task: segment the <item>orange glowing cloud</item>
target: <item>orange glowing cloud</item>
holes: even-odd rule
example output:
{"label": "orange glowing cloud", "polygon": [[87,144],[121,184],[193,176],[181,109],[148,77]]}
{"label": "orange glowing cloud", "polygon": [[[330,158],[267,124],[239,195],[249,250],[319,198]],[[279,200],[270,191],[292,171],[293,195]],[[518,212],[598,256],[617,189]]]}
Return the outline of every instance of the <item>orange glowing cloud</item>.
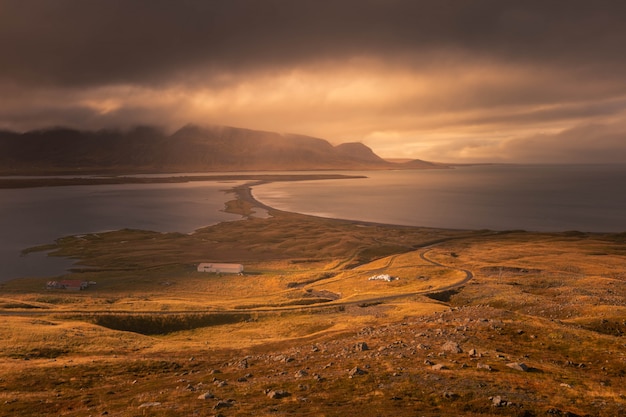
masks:
{"label": "orange glowing cloud", "polygon": [[[454,162],[548,160],[535,155],[548,155],[554,160],[577,160],[589,154],[610,161],[626,147],[626,142],[609,139],[621,133],[626,114],[626,62],[621,51],[626,40],[626,25],[617,11],[572,0],[565,9],[553,3],[452,0],[445,9],[429,2],[397,1],[389,2],[345,0],[329,3],[256,1],[160,3],[145,2],[60,0],[54,3],[32,0],[39,7],[27,7],[18,1],[8,0],[0,17],[0,39],[5,55],[0,71],[0,128],[20,130],[62,125],[93,129],[153,124],[172,130],[189,123],[227,125],[323,137],[333,142],[362,141],[384,157],[402,157]],[[598,135],[583,127],[600,126]],[[543,145],[556,151],[541,153]],[[589,152],[595,145],[601,152]]]}

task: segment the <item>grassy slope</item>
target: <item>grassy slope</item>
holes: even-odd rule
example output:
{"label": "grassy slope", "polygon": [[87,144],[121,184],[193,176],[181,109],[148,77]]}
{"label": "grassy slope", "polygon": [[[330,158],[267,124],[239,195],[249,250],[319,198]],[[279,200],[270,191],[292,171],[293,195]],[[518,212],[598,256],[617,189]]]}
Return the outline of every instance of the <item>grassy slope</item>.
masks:
{"label": "grassy slope", "polygon": [[[626,368],[624,332],[626,328],[626,248],[624,236],[513,233],[495,234],[358,224],[273,212],[273,217],[218,224],[189,235],[154,233],[128,230],[59,240],[58,254],[77,257],[91,270],[74,272],[67,277],[99,282],[86,292],[48,292],[41,289],[46,280],[21,280],[3,284],[0,308],[9,312],[38,312],[42,315],[0,316],[0,415],[117,415],[121,416],[236,415],[546,415],[619,415],[626,412],[623,384]],[[428,260],[473,271],[475,278],[461,289],[430,296],[414,295],[382,302],[358,302],[377,296],[433,290],[464,278],[460,271],[434,265],[421,258],[422,245],[451,238],[428,250]],[[193,263],[210,260],[243,262],[249,274],[243,276],[219,276],[196,273]],[[136,323],[136,332],[121,331],[93,324],[102,313],[117,324]],[[203,315],[218,312],[226,315],[231,324],[208,325]],[[366,280],[371,274],[386,272],[401,278],[391,283]],[[286,389],[291,395],[282,399],[268,398],[266,390]],[[444,352],[443,343],[456,341],[464,352]],[[511,362],[524,362],[531,370],[525,373],[505,366]],[[284,307],[303,304],[318,300],[309,310],[289,310]],[[240,201],[229,204],[250,215],[250,205]],[[155,335],[147,331],[156,323],[170,332]],[[357,366],[368,373],[350,376],[349,370]],[[199,400],[197,395],[210,391],[216,398]],[[369,350],[358,350],[358,342],[367,342]],[[233,400],[217,410],[219,401]],[[149,401],[160,405],[138,408]],[[496,396],[506,403],[494,406]],[[437,363],[446,369],[432,369]]]}

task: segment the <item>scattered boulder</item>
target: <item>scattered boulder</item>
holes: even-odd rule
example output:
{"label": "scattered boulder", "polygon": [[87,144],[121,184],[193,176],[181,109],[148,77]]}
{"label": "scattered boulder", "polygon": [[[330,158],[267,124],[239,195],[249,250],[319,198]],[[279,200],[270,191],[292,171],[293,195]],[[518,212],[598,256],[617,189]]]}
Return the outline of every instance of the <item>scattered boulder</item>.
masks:
{"label": "scattered boulder", "polygon": [[460,347],[458,343],[453,341],[448,341],[441,347],[442,351],[450,353],[462,353],[463,351]]}
{"label": "scattered boulder", "polygon": [[285,398],[291,396],[291,393],[288,392],[284,390],[271,390],[266,393],[266,394],[269,398],[274,399],[280,399]]}
{"label": "scattered boulder", "polygon": [[369,350],[369,349],[368,345],[364,342],[360,342],[356,344],[355,349],[357,351],[365,351]]}
{"label": "scattered boulder", "polygon": [[489,398],[492,402],[492,405],[495,407],[500,407],[504,405],[505,401],[504,402],[500,396],[494,396]]}
{"label": "scattered boulder", "polygon": [[291,362],[295,360],[294,358],[286,355],[279,355],[274,357],[274,361],[287,363]]}
{"label": "scattered boulder", "polygon": [[453,400],[457,399],[460,397],[459,394],[452,392],[447,392],[447,391],[442,394],[443,398]]}
{"label": "scattered boulder", "polygon": [[481,369],[489,371],[492,371],[492,369],[490,365],[481,363],[477,363],[477,369]]}
{"label": "scattered boulder", "polygon": [[300,370],[296,372],[295,375],[296,378],[300,378],[308,376],[308,372],[305,370]]}
{"label": "scattered boulder", "polygon": [[233,406],[234,400],[225,400],[227,401],[220,400],[215,404],[213,408],[214,410],[218,410],[224,408],[228,408]]}
{"label": "scattered boulder", "polygon": [[525,364],[524,363],[512,362],[514,363],[510,363],[506,364],[507,367],[523,372],[527,372],[529,369],[529,367]]}
{"label": "scattered boulder", "polygon": [[213,394],[209,392],[206,392],[196,397],[201,400],[205,400],[214,398],[214,396]]}
{"label": "scattered boulder", "polygon": [[515,406],[516,404],[512,402],[504,400],[501,396],[494,396],[488,398],[492,401],[492,406],[496,407],[500,407]]}
{"label": "scattered boulder", "polygon": [[359,375],[364,375],[368,372],[358,367],[354,367],[356,368],[352,368],[349,372],[349,376],[351,377]]}
{"label": "scattered boulder", "polygon": [[551,415],[561,416],[570,417],[582,417],[578,414],[576,414],[568,411],[564,411],[557,408],[551,408],[546,411],[546,414]]}
{"label": "scattered boulder", "polygon": [[156,407],[161,405],[161,403],[159,402],[145,402],[147,403],[143,403],[137,408],[143,408]]}
{"label": "scattered boulder", "polygon": [[447,370],[448,368],[443,364],[436,364],[431,367],[431,369],[438,371],[439,370]]}

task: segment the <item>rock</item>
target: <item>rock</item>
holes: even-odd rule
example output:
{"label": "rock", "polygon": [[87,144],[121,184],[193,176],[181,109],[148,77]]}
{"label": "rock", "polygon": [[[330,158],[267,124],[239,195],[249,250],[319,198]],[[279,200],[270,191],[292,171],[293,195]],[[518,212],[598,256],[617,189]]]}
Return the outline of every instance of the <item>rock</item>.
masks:
{"label": "rock", "polygon": [[478,355],[478,353],[476,349],[471,349],[468,353],[469,356],[472,357],[477,357]]}
{"label": "rock", "polygon": [[285,398],[291,396],[291,393],[288,392],[284,390],[271,390],[266,394],[269,398],[274,399],[278,399]]}
{"label": "rock", "polygon": [[274,357],[273,360],[277,362],[282,362],[287,363],[291,362],[295,360],[294,358],[283,354],[282,354]]}
{"label": "rock", "polygon": [[506,366],[512,369],[518,370],[519,371],[526,372],[529,370],[528,366],[523,363],[522,363],[512,362],[514,363],[510,363],[506,364]]}
{"label": "rock", "polygon": [[212,408],[215,410],[216,410],[224,408],[228,408],[233,406],[234,400],[227,400],[225,401],[221,400]]}
{"label": "rock", "polygon": [[431,367],[431,369],[436,370],[446,370],[448,369],[445,365],[441,364],[436,364]]}
{"label": "rock", "polygon": [[493,406],[496,407],[500,407],[504,405],[504,402],[500,396],[493,396],[495,397],[490,397]]}
{"label": "rock", "polygon": [[349,372],[350,377],[354,376],[367,374],[367,371],[364,370],[358,367],[354,367],[356,368],[352,368]]}
{"label": "rock", "polygon": [[196,397],[201,400],[205,400],[214,398],[214,396],[213,394],[209,392],[206,392]]}
{"label": "rock", "polygon": [[502,399],[503,398],[499,396],[495,396],[493,397],[489,397],[489,398],[492,402],[492,406],[496,407],[515,406],[515,404],[509,401]]}
{"label": "rock", "polygon": [[485,370],[492,371],[492,370],[491,366],[487,364],[477,363],[477,369],[481,369]]}
{"label": "rock", "polygon": [[137,408],[144,408],[160,406],[162,404],[159,402],[145,402],[147,403],[143,403]]}
{"label": "rock", "polygon": [[300,370],[296,372],[295,375],[296,378],[300,378],[308,376],[308,372],[305,370]]}
{"label": "rock", "polygon": [[457,399],[460,397],[458,394],[451,392],[445,392],[442,394],[443,398],[450,399],[452,400]]}
{"label": "rock", "polygon": [[355,349],[357,351],[365,351],[369,350],[369,349],[368,345],[364,342],[360,342],[356,344]]}
{"label": "rock", "polygon": [[450,353],[461,353],[463,352],[458,343],[457,343],[453,341],[448,341],[441,347],[442,351]]}

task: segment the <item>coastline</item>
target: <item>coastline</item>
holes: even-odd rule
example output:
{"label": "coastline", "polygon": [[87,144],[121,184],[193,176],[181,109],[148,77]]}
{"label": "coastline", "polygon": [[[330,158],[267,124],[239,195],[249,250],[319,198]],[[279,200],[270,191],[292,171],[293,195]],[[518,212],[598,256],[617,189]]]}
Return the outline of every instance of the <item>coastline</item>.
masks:
{"label": "coastline", "polygon": [[101,177],[82,177],[62,178],[58,177],[42,178],[0,178],[0,189],[71,186],[88,185],[144,184],[179,183],[206,181],[233,181],[254,180],[264,182],[289,181],[300,181],[313,180],[336,179],[365,178],[361,175],[327,174],[217,174],[215,175],[193,175],[162,177],[137,177],[123,176]]}
{"label": "coastline", "polygon": [[[217,201],[221,207],[214,210],[239,216],[229,220],[219,220],[215,222],[197,226],[185,233],[194,233],[206,227],[229,221],[248,218],[254,215],[259,218],[259,213],[253,213],[253,208],[264,210],[268,213],[276,214],[278,210],[266,205],[255,199],[251,192],[251,186],[277,181],[297,181],[352,178],[363,178],[358,176],[334,174],[220,174],[218,175],[146,178],[124,177],[98,178],[35,178],[4,180],[0,179],[0,189],[12,190],[36,188],[53,190],[57,186],[92,186],[112,184],[167,184],[208,181],[216,184],[222,181],[234,181],[251,180],[241,187],[235,184],[226,184],[222,192],[222,197]],[[60,269],[56,267],[60,258],[56,256],[49,256],[43,255],[38,262],[32,256],[27,259],[22,256],[27,253],[43,254],[44,249],[48,251],[55,241],[84,233],[93,233],[86,230],[77,233],[62,233],[43,239],[35,239],[40,242],[29,245],[9,245],[14,239],[8,236],[4,260],[12,266],[7,270],[16,273],[12,275],[0,276],[0,283],[16,279],[32,277],[54,276],[64,273],[69,273],[74,265],[73,261],[69,262]],[[109,231],[118,231],[134,227],[130,225],[120,224],[118,228],[103,229]],[[142,230],[160,232],[150,227],[138,227]],[[229,193],[236,196],[235,200],[230,200]],[[15,254],[11,256],[11,250],[15,250]],[[16,268],[15,272],[10,268]]]}

